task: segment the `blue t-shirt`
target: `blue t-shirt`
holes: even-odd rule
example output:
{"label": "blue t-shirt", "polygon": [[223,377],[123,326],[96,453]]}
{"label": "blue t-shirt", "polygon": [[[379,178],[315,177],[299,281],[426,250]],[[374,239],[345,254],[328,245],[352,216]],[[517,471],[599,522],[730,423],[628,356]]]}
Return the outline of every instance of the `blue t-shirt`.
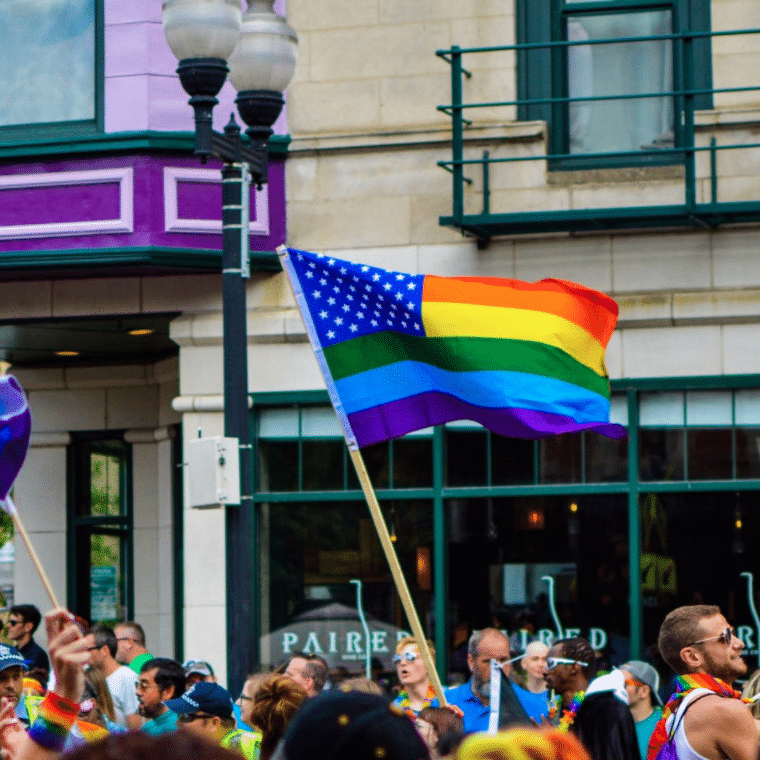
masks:
{"label": "blue t-shirt", "polygon": [[641,721],[635,722],[635,727],[639,750],[642,760],[646,760],[649,740],[655,728],[657,723],[661,717],[663,711],[661,707],[655,706],[650,716]]}
{"label": "blue t-shirt", "polygon": [[[464,712],[463,721],[465,734],[489,730],[490,704],[484,705],[472,690],[472,679],[457,687],[447,689],[443,692],[447,702],[460,708]],[[431,701],[431,706],[438,707],[438,699]]]}
{"label": "blue t-shirt", "polygon": [[512,685],[516,695],[528,716],[540,724],[542,716],[548,716],[548,690],[538,693],[534,693],[529,691],[514,682]]}

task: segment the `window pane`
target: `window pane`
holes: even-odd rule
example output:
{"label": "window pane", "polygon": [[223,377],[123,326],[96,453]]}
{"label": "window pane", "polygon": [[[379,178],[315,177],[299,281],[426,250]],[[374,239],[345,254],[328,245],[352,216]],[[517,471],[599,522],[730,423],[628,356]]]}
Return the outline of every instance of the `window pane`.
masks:
{"label": "window pane", "polygon": [[3,31],[3,65],[0,71],[0,126],[95,119],[95,0],[4,0],[0,5],[0,27]]}
{"label": "window pane", "polygon": [[[449,573],[450,616],[458,623],[459,642],[451,641],[453,652],[472,630],[494,624],[511,632],[519,645],[517,618],[527,611],[532,617],[539,636],[547,642],[557,635],[547,602],[547,583],[541,579],[547,575],[554,578],[558,613],[563,627],[573,629],[590,638],[595,647],[611,653],[618,665],[628,654],[629,619],[628,558],[626,496],[577,497],[574,511],[566,497],[535,497],[453,500],[447,501],[449,519],[449,567],[467,568],[467,573]],[[453,667],[468,676],[465,657],[454,654]]]}
{"label": "window pane", "polygon": [[299,411],[297,407],[291,408],[283,408],[263,409],[259,411],[259,428],[258,432],[259,438],[297,438],[299,435]]}
{"label": "window pane", "polygon": [[684,416],[684,394],[679,392],[656,392],[654,393],[642,393],[640,399],[640,425],[645,426],[654,426],[658,427],[671,426],[683,426],[685,421]]}
{"label": "window pane", "polygon": [[446,427],[444,431],[444,437],[446,457],[446,484],[452,486],[486,485],[487,476],[487,434],[483,429],[470,431],[453,429]]}
{"label": "window pane", "polygon": [[684,480],[684,435],[682,429],[641,429],[639,435],[640,441],[639,464],[641,480],[658,481]]}
{"label": "window pane", "polygon": [[118,620],[124,620],[126,615],[123,584],[124,575],[123,570],[123,539],[117,536],[94,533],[90,538],[90,620],[100,622],[113,623]]}
{"label": "window pane", "polygon": [[535,442],[525,440],[508,438],[497,435],[491,435],[492,484],[496,485],[529,484],[534,482],[534,458]]}
{"label": "window pane", "polygon": [[702,429],[689,428],[687,432],[688,448],[688,480],[730,479],[732,475],[731,458],[731,429],[710,428]]}
{"label": "window pane", "polygon": [[[389,445],[387,441],[362,448],[361,453],[370,479],[375,489],[389,488]],[[357,490],[361,487],[353,465],[349,460],[348,467],[348,490]]]}
{"label": "window pane", "polygon": [[540,478],[542,483],[580,482],[581,478],[581,444],[582,436],[577,434],[566,434],[545,439],[540,442],[541,471]]}
{"label": "window pane", "polygon": [[735,421],[736,425],[743,425],[756,426],[760,420],[760,391],[756,390],[740,390],[735,392]]}
{"label": "window pane", "polygon": [[[654,93],[672,90],[672,57],[669,40],[570,46],[567,53],[569,97],[578,98]],[[578,102],[569,104],[570,153],[627,151],[673,146],[673,111],[671,97],[655,97]],[[636,12],[567,16],[567,41],[598,40],[669,34],[671,30],[670,11]]]}
{"label": "window pane", "polygon": [[713,392],[687,392],[686,414],[687,426],[714,426],[718,425],[727,426],[732,426],[732,397],[729,391],[722,392],[717,391]]}
{"label": "window pane", "polygon": [[257,490],[262,491],[293,491],[298,490],[298,443],[294,441],[285,442],[269,441],[259,441],[259,468]]}
{"label": "window pane", "polygon": [[77,490],[76,511],[78,516],[118,516],[126,513],[126,484],[127,444],[120,440],[104,440],[86,441],[81,442],[77,450]]}
{"label": "window pane", "polygon": [[736,464],[737,470],[736,474],[737,478],[760,478],[760,427],[744,427],[736,429]]}
{"label": "window pane", "polygon": [[[261,531],[268,537],[269,553],[261,552],[262,610],[261,662],[265,665],[277,665],[295,651],[319,654],[325,657],[333,670],[334,683],[349,674],[363,674],[367,641],[357,614],[357,588],[351,579],[362,578],[361,595],[370,630],[370,655],[380,663],[383,678],[390,678],[394,669],[391,661],[397,639],[408,630],[408,624],[396,594],[390,573],[365,502],[335,504],[293,504],[271,505],[261,513]],[[383,513],[390,532],[396,536],[395,546],[404,575],[426,632],[430,635],[432,622],[424,612],[432,607],[432,509],[429,502],[408,501],[382,504]]]}
{"label": "window pane", "polygon": [[586,482],[622,482],[628,479],[627,464],[628,439],[612,440],[598,434],[586,433],[584,437],[585,441]]}
{"label": "window pane", "polygon": [[345,447],[343,439],[326,441],[304,440],[302,444],[303,468],[303,489],[307,491],[318,490],[343,490],[343,454]]}
{"label": "window pane", "polygon": [[[742,573],[751,572],[757,578],[760,566],[754,538],[760,528],[760,493],[746,492],[739,495],[732,492],[689,493],[642,495],[642,570],[644,649],[655,646],[659,629],[665,615],[679,605],[706,603],[719,605],[731,624],[735,626],[747,645],[751,672],[756,663],[757,637],[748,597],[748,586]],[[705,561],[705,557],[721,557],[719,562]]]}
{"label": "window pane", "polygon": [[415,439],[400,438],[393,442],[394,480],[394,488],[403,488],[431,487],[433,480],[432,465],[433,467],[432,440],[419,438]]}

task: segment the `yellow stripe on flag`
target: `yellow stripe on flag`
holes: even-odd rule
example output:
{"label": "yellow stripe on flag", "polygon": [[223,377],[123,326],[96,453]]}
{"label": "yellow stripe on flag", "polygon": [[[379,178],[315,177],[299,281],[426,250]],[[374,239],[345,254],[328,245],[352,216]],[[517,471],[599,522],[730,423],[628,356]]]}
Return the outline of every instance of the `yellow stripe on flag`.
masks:
{"label": "yellow stripe on flag", "polygon": [[425,334],[429,337],[472,337],[507,338],[542,343],[559,348],[603,377],[607,376],[604,347],[588,332],[569,320],[544,312],[504,307],[422,301],[422,317]]}

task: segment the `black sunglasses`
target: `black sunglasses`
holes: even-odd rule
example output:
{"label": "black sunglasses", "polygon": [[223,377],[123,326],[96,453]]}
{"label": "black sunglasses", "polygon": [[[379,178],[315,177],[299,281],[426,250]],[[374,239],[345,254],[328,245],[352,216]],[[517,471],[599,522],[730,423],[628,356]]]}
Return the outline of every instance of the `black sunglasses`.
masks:
{"label": "black sunglasses", "polygon": [[191,723],[197,720],[213,718],[214,716],[208,714],[200,713],[189,713],[187,714],[182,714],[178,716],[178,722],[185,724]]}

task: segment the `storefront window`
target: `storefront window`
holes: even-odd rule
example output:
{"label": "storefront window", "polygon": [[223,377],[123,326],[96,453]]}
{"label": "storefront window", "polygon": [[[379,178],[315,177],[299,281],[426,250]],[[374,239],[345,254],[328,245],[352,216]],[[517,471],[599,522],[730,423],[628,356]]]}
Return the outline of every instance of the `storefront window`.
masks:
{"label": "storefront window", "polygon": [[[409,627],[397,596],[387,563],[366,505],[361,501],[335,504],[289,504],[261,505],[261,537],[269,551],[262,551],[262,619],[261,658],[264,665],[277,665],[297,650],[323,656],[334,670],[337,678],[347,674],[362,674],[365,668],[367,647],[366,636],[357,611],[357,585],[350,582],[355,579],[361,581],[359,592],[370,630],[370,659],[373,668],[391,674],[396,640],[408,631]],[[398,557],[424,627],[431,636],[427,611],[432,607],[432,509],[428,502],[384,502],[383,511]]]}
{"label": "storefront window", "polygon": [[755,578],[760,570],[760,562],[754,549],[755,537],[760,529],[760,491],[732,492],[646,494],[641,497],[642,582],[644,618],[644,642],[653,652],[661,620],[674,607],[687,604],[718,604],[732,625],[737,627],[748,651],[751,668],[757,666],[758,621],[753,619],[748,593],[748,572]]}
{"label": "storefront window", "polygon": [[[537,636],[550,643],[557,636],[556,623],[550,609],[546,576],[553,578],[557,613],[564,632],[585,635],[599,649],[618,663],[623,661],[629,650],[627,499],[621,496],[586,496],[572,499],[564,497],[452,500],[447,503],[449,534],[449,592],[452,629],[469,631],[495,624],[510,632],[517,647],[523,638]],[[452,641],[453,650],[461,652],[462,641]],[[460,656],[455,664],[465,674],[464,661]],[[524,633],[520,633],[522,619],[530,621]]]}

